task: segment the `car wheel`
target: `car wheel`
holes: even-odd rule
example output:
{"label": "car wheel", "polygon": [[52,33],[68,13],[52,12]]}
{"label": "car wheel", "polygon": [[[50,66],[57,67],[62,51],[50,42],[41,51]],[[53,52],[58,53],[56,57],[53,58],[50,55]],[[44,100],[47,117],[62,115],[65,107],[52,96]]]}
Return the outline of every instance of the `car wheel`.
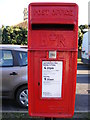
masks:
{"label": "car wheel", "polygon": [[27,86],[24,86],[22,87],[18,90],[16,95],[16,99],[18,103],[21,107],[28,107],[28,90]]}

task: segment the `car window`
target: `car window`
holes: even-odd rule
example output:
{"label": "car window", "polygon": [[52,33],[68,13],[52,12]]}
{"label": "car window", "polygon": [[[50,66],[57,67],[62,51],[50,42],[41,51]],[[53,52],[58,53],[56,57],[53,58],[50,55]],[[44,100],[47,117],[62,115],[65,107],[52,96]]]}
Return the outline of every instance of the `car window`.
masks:
{"label": "car window", "polygon": [[8,50],[0,50],[0,66],[13,66],[13,59],[12,52]]}
{"label": "car window", "polygon": [[25,66],[23,65],[27,65],[27,52],[19,52],[19,56],[21,60],[20,65]]}

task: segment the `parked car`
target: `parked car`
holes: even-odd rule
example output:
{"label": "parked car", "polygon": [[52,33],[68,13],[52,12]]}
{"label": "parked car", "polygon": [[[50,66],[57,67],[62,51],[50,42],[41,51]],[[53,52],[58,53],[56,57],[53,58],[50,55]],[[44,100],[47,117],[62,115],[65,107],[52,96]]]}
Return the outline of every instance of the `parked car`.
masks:
{"label": "parked car", "polygon": [[27,78],[27,46],[10,45],[0,45],[0,73],[2,73],[2,77],[0,77],[0,83],[2,80],[2,86],[0,86],[0,93],[1,91],[0,96],[1,94],[2,92],[2,98],[9,98],[13,99],[14,98],[17,102],[17,103],[23,107],[28,107],[28,95]]}

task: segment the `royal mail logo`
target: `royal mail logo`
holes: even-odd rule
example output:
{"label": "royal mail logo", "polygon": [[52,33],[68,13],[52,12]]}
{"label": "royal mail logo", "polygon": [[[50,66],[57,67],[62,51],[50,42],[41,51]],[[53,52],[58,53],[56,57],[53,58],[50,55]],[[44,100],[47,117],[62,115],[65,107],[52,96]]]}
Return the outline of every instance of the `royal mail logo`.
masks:
{"label": "royal mail logo", "polygon": [[52,33],[48,36],[50,42],[51,41],[55,41],[59,39],[59,35],[57,34]]}
{"label": "royal mail logo", "polygon": [[46,46],[51,45],[49,46],[53,47],[53,43],[56,47],[65,47],[65,36],[64,38],[63,34],[53,33],[53,32],[48,34],[42,33],[41,34],[41,46]]}

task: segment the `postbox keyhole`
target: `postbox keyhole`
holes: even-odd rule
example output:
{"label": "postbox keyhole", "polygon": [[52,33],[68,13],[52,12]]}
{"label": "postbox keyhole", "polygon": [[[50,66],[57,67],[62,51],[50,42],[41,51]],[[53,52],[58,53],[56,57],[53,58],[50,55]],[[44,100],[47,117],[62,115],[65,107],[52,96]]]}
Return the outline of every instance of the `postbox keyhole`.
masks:
{"label": "postbox keyhole", "polygon": [[40,86],[40,82],[38,82],[38,86]]}

